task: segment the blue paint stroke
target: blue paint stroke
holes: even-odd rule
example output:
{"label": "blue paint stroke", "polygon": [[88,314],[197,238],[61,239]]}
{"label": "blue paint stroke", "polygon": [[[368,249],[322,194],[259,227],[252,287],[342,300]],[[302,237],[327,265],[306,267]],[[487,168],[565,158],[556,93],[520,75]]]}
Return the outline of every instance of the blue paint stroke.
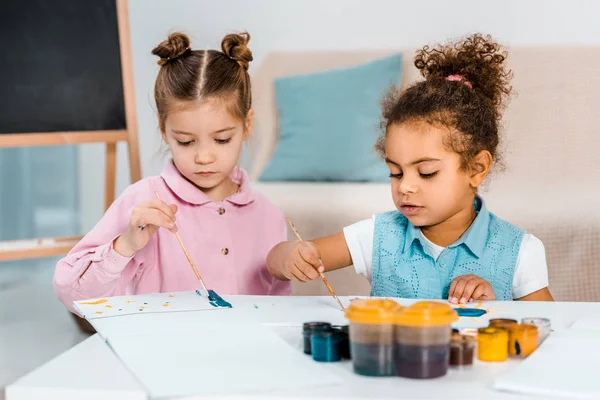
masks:
{"label": "blue paint stroke", "polygon": [[[208,292],[209,298],[208,296],[209,304],[214,307],[232,308],[232,305],[219,296],[214,290],[209,290]],[[196,290],[196,293],[200,296],[202,296],[202,293],[198,290]]]}
{"label": "blue paint stroke", "polygon": [[455,310],[460,317],[480,317],[486,314],[486,310],[482,309],[470,308],[456,308]]}
{"label": "blue paint stroke", "polygon": [[254,308],[257,309],[259,308],[258,305],[254,304]]}

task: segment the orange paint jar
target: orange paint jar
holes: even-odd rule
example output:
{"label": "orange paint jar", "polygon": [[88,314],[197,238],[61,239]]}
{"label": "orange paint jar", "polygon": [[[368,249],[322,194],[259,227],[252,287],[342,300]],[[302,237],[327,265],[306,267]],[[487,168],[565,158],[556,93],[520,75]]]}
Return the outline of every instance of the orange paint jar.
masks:
{"label": "orange paint jar", "polygon": [[511,356],[526,357],[536,350],[538,343],[538,329],[535,325],[523,324],[514,324],[509,327],[509,353]]}

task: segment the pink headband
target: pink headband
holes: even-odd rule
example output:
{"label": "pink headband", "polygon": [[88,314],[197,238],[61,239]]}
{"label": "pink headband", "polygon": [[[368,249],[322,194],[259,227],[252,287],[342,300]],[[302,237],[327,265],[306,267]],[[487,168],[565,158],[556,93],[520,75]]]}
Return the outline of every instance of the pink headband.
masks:
{"label": "pink headband", "polygon": [[446,80],[449,81],[455,81],[462,82],[467,86],[472,89],[472,85],[469,81],[465,80],[463,76],[461,75],[456,74],[454,75],[450,75],[446,77]]}

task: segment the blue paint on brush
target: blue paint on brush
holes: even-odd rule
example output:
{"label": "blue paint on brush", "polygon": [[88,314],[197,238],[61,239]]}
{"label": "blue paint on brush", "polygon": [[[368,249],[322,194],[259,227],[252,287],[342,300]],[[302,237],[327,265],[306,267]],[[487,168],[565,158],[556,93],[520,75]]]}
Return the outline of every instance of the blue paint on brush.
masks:
{"label": "blue paint on brush", "polygon": [[[221,297],[213,290],[209,290],[208,293],[208,299],[210,303],[209,304],[214,307],[217,307],[232,308],[232,305]],[[196,290],[196,293],[202,297],[202,293],[198,290]]]}
{"label": "blue paint on brush", "polygon": [[486,314],[486,310],[482,309],[470,308],[456,308],[455,310],[460,317],[480,317]]}

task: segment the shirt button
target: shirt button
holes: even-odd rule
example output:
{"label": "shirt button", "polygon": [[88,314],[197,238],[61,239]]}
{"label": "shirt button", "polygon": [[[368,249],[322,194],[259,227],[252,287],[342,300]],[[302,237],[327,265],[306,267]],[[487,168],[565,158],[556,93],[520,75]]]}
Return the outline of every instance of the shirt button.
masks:
{"label": "shirt button", "polygon": [[221,251],[221,252],[223,255],[227,255],[229,252],[228,248],[223,248]]}
{"label": "shirt button", "polygon": [[223,215],[225,213],[225,209],[222,207],[218,209],[218,213],[219,215]]}

